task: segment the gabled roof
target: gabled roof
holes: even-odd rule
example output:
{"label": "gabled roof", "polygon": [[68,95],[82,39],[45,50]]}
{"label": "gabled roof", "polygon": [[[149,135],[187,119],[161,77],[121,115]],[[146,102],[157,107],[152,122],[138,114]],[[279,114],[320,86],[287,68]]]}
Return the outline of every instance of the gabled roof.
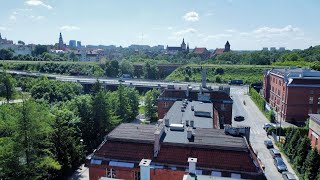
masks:
{"label": "gabled roof", "polygon": [[223,48],[216,48],[216,50],[214,52],[215,55],[219,55],[223,54],[225,49]]}
{"label": "gabled roof", "polygon": [[199,54],[203,54],[207,52],[207,49],[205,48],[195,48],[194,51],[194,53]]}

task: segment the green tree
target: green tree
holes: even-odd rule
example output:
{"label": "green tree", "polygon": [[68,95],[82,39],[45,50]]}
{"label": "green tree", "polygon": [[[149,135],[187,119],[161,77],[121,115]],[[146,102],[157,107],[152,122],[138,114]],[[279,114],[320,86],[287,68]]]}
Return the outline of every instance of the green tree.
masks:
{"label": "green tree", "polygon": [[138,91],[133,88],[129,87],[127,87],[125,88],[127,97],[128,97],[130,110],[129,116],[129,120],[134,120],[139,113],[139,95]]}
{"label": "green tree", "polygon": [[32,55],[35,56],[42,55],[44,53],[48,52],[48,49],[46,45],[36,45],[33,51],[32,50]]}
{"label": "green tree", "polygon": [[53,128],[52,140],[54,145],[53,151],[56,159],[61,166],[61,170],[59,173],[60,177],[66,177],[84,161],[85,155],[84,151],[84,147],[81,141],[81,135],[78,129],[77,125],[79,122],[79,118],[74,115],[74,113],[66,109],[60,110],[56,108],[53,112],[54,115]]}
{"label": "green tree", "polygon": [[11,60],[13,57],[13,50],[9,49],[0,49],[0,60]]}
{"label": "green tree", "polygon": [[110,77],[117,77],[119,73],[119,65],[118,61],[114,60],[110,61],[107,61],[106,64],[106,75]]}
{"label": "green tree", "polygon": [[145,106],[146,116],[150,118],[152,120],[156,120],[157,118],[157,99],[159,95],[160,94],[158,90],[154,89],[149,91],[145,94]]}
{"label": "green tree", "polygon": [[134,70],[132,62],[131,62],[127,60],[123,60],[120,65],[121,74],[129,74],[132,78]]}
{"label": "green tree", "polygon": [[295,154],[296,154],[295,158],[294,159],[294,163],[296,167],[301,174],[305,173],[301,171],[303,170],[303,164],[311,148],[310,145],[310,139],[306,136],[302,138],[301,137],[300,143],[299,143],[297,148],[295,149],[297,150]]}
{"label": "green tree", "polygon": [[305,171],[304,178],[306,180],[312,180],[316,179],[318,172],[320,164],[320,156],[318,150],[315,148],[313,148],[308,154],[304,164],[304,173]]}
{"label": "green tree", "polygon": [[292,160],[294,158],[294,154],[295,154],[298,142],[299,138],[300,140],[301,135],[299,130],[295,130],[295,132],[288,145],[288,148],[287,153],[288,157]]}
{"label": "green tree", "polygon": [[118,101],[117,110],[116,108],[116,113],[120,118],[122,121],[126,122],[130,121],[130,116],[129,118],[130,112],[130,110],[129,101],[125,87],[121,84],[120,84],[117,91]]}
{"label": "green tree", "polygon": [[157,79],[158,77],[158,69],[156,65],[152,64],[148,61],[148,63],[147,61],[144,67],[144,78],[147,79]]}
{"label": "green tree", "polygon": [[79,61],[79,59],[75,53],[73,52],[71,52],[69,56],[69,57],[73,62],[78,61]]}
{"label": "green tree", "polygon": [[9,103],[10,100],[14,98],[13,97],[15,92],[15,86],[16,82],[15,80],[10,74],[4,73],[0,78],[0,96],[1,96],[5,97],[8,103]]}
{"label": "green tree", "polygon": [[21,168],[21,174],[24,179],[44,179],[53,178],[53,172],[55,172],[61,168],[60,164],[55,160],[51,152],[52,146],[50,141],[50,137],[52,133],[52,128],[50,125],[52,121],[52,117],[49,112],[48,106],[44,104],[39,104],[33,101],[29,100],[22,103],[22,106],[16,111],[19,112],[16,131],[13,137],[15,142],[14,149],[16,154],[20,160]]}

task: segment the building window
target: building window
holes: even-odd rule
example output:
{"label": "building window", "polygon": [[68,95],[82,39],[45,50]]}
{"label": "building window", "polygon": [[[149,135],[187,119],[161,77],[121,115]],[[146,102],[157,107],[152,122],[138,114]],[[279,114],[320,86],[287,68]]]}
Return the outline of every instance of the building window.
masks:
{"label": "building window", "polygon": [[274,92],[274,87],[272,85],[272,92]]}
{"label": "building window", "polygon": [[318,105],[317,112],[317,114],[320,114],[320,105]]}
{"label": "building window", "polygon": [[312,114],[313,110],[312,112],[312,106],[309,106],[308,114]]}
{"label": "building window", "polygon": [[110,178],[116,178],[116,170],[111,168],[109,169],[107,169],[107,177]]}
{"label": "building window", "polygon": [[310,90],[310,95],[313,95],[314,94],[314,90]]}
{"label": "building window", "polygon": [[313,96],[310,96],[309,99],[309,104],[313,104]]}
{"label": "building window", "polygon": [[221,110],[225,110],[225,104],[221,104]]}
{"label": "building window", "polygon": [[164,107],[167,108],[168,108],[168,102],[164,102]]}
{"label": "building window", "polygon": [[134,171],[134,180],[140,180],[140,171]]}
{"label": "building window", "polygon": [[318,105],[320,105],[320,95],[318,98]]}
{"label": "building window", "polygon": [[279,84],[281,87],[281,80],[279,80]]}

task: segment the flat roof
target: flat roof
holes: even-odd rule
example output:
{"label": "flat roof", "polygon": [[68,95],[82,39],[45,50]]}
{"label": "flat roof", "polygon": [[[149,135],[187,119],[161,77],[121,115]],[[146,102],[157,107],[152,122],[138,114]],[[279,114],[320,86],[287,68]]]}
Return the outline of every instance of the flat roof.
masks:
{"label": "flat roof", "polygon": [[193,138],[189,140],[187,137],[187,130],[185,129],[184,131],[170,130],[170,128],[164,127],[166,128],[162,143],[169,143],[182,144],[190,146],[203,147],[217,149],[233,150],[238,151],[246,151],[248,148],[244,138],[243,137],[239,137],[228,135],[226,135],[222,129],[218,129],[200,128],[193,129]]}
{"label": "flat roof", "polygon": [[[223,129],[201,128],[196,128],[192,129],[193,133],[193,138],[189,140],[187,137],[187,129],[185,128],[182,130],[172,130],[168,127],[163,126],[159,125],[165,129],[160,139],[161,143],[167,143],[175,145],[191,146],[214,149],[221,149],[237,151],[247,151],[248,149],[247,145],[243,137],[237,137],[225,134]],[[123,141],[130,142],[135,142],[153,144],[155,137],[154,133],[157,129],[158,125],[148,125],[129,123],[122,123],[111,132],[107,136],[107,140]]]}
{"label": "flat roof", "polygon": [[274,68],[270,70],[271,73],[282,76],[286,76],[288,78],[315,78],[320,77],[320,71],[316,71],[311,69],[301,68],[291,67],[289,68]]}
{"label": "flat roof", "polygon": [[316,122],[319,126],[320,124],[320,114],[309,114],[309,115],[314,122]]}
{"label": "flat roof", "polygon": [[118,126],[112,131],[107,135],[107,139],[120,140],[143,141],[153,143],[154,141],[154,134],[157,128],[155,125],[148,125],[129,123],[123,123]]}
{"label": "flat roof", "polygon": [[[169,124],[182,124],[187,125],[186,121],[188,121],[189,126],[192,119],[194,122],[194,127],[205,128],[213,128],[213,104],[211,103],[206,103],[198,101],[189,101],[185,109],[184,107],[184,112],[181,111],[181,107],[183,106],[183,101],[176,101],[167,113],[163,119],[169,119]],[[206,112],[208,116],[210,113],[210,117],[205,117],[204,118],[205,114],[200,112]],[[193,106],[194,107],[194,111],[190,108]]]}

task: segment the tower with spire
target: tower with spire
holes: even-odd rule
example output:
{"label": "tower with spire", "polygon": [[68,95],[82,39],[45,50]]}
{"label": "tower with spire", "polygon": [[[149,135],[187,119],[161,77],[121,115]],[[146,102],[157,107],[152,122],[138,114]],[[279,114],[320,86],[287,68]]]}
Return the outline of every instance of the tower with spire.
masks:
{"label": "tower with spire", "polygon": [[186,51],[186,45],[184,41],[184,37],[183,39],[183,43],[182,41],[181,47],[182,51]]}
{"label": "tower with spire", "polygon": [[230,44],[228,40],[225,45],[224,53],[225,52],[230,52]]}
{"label": "tower with spire", "polygon": [[187,51],[186,49],[187,53],[191,52],[189,50],[189,42],[187,45]]}
{"label": "tower with spire", "polygon": [[64,50],[65,49],[64,46],[63,40],[61,32],[60,33],[58,46],[58,50]]}

